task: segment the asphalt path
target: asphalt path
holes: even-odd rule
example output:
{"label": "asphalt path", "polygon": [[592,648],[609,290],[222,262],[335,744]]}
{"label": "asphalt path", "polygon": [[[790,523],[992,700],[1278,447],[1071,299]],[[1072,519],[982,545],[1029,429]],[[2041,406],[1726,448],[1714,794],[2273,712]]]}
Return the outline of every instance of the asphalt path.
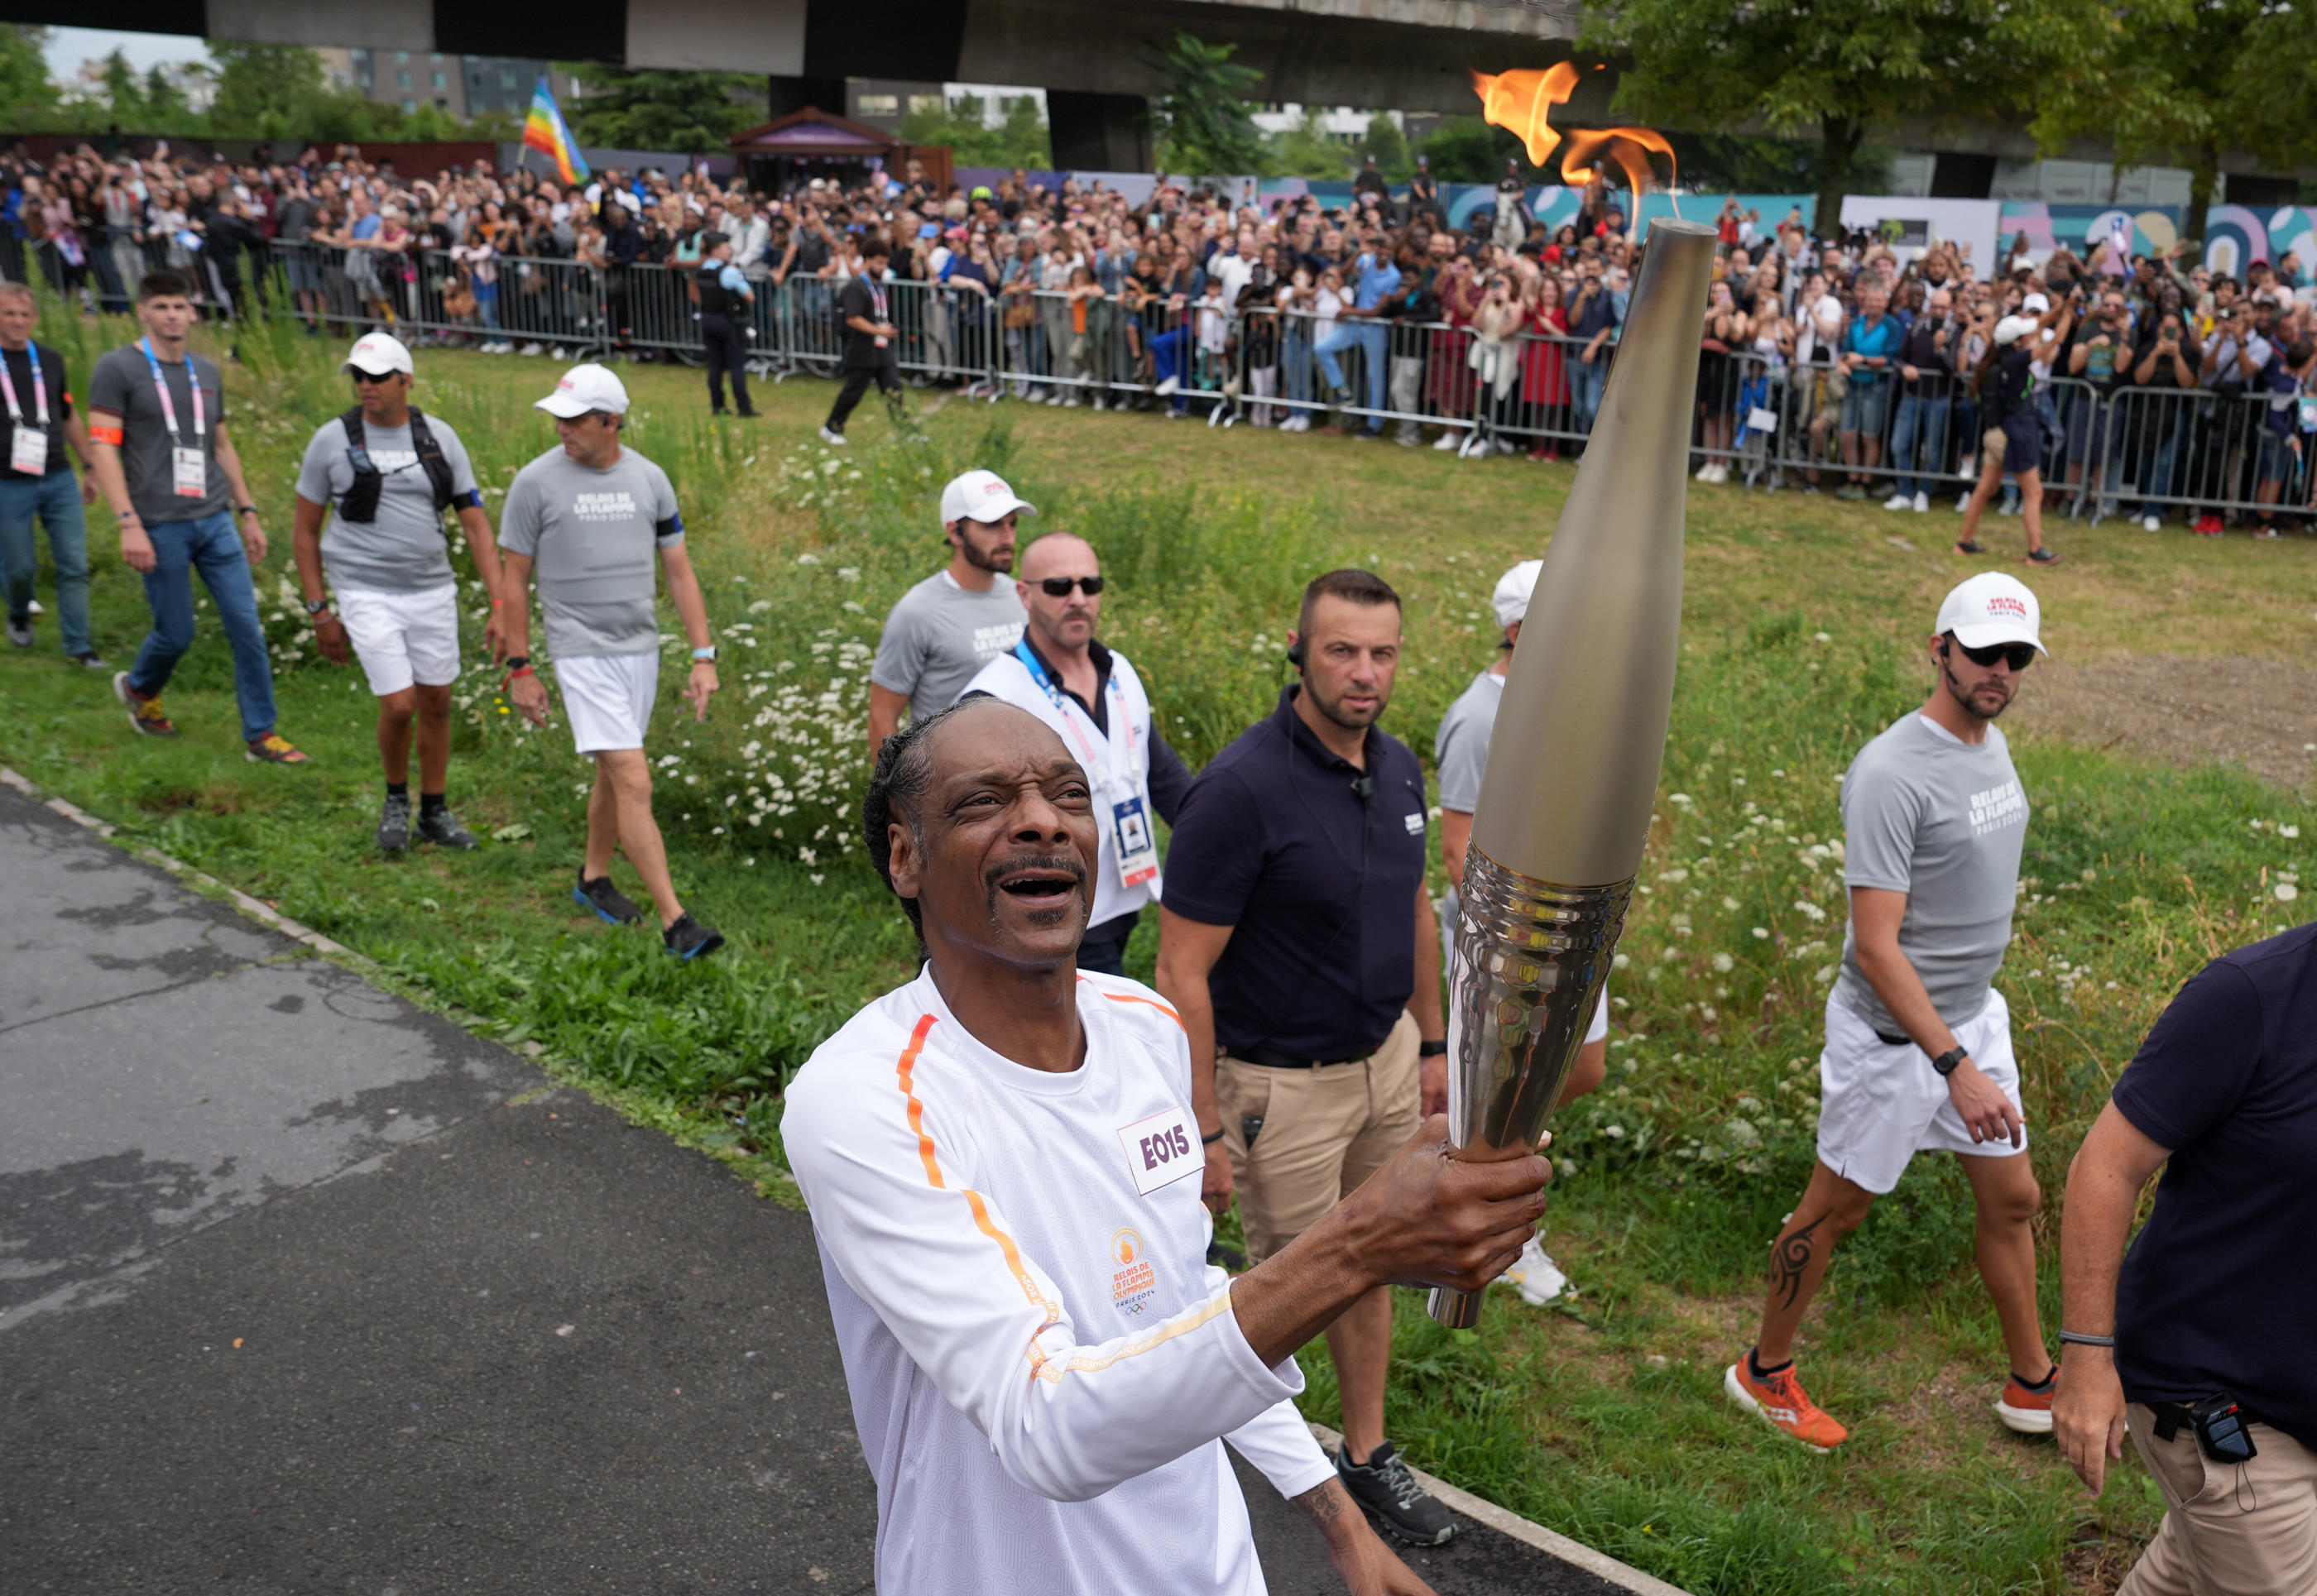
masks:
{"label": "asphalt path", "polygon": [[[523,1060],[389,994],[13,790],[0,796],[0,1592],[255,1596],[868,1592],[873,1585],[874,1491],[855,1438],[806,1216],[760,1199],[720,1165],[551,1083]],[[1408,1556],[1445,1596],[1602,1596],[1622,1586],[1470,1520],[1448,1547]],[[1338,1591],[1315,1532],[1242,1468],[1270,1589],[1281,1596]]]}

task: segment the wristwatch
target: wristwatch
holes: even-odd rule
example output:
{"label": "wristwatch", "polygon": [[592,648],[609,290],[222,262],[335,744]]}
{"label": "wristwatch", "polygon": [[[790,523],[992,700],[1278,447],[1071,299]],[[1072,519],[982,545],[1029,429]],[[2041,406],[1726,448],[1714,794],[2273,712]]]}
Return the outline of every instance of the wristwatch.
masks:
{"label": "wristwatch", "polygon": [[718,649],[712,645],[703,648],[695,647],[692,651],[692,658],[698,663],[715,663],[718,656]]}
{"label": "wristwatch", "polygon": [[318,616],[330,608],[330,602],[327,597],[320,600],[309,600],[304,602],[304,607],[309,617]]}
{"label": "wristwatch", "polygon": [[1968,1057],[1967,1050],[1960,1045],[1934,1058],[1932,1062],[1933,1069],[1943,1078],[1947,1076]]}
{"label": "wristwatch", "polygon": [[1419,1057],[1445,1057],[1449,1049],[1445,1039],[1421,1041],[1419,1045]]}

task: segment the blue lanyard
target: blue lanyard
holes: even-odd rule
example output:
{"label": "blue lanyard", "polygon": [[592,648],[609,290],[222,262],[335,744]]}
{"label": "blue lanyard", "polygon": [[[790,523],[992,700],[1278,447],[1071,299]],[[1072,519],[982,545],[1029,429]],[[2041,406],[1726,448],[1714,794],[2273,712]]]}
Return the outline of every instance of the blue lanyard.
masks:
{"label": "blue lanyard", "polygon": [[[42,376],[37,344],[28,340],[26,350],[35,399],[36,424],[44,432],[51,423]],[[0,395],[4,395],[12,425],[22,426],[23,417],[12,379],[4,359],[0,359]]]}
{"label": "blue lanyard", "polygon": [[[140,340],[138,345],[145,355],[157,391],[166,426],[174,444],[183,447],[173,401],[159,362],[148,337]],[[200,447],[205,432],[203,401],[197,371],[189,354],[184,361],[192,400],[195,447]]]}
{"label": "blue lanyard", "polygon": [[[1048,698],[1079,745],[1091,775],[1097,757],[1091,742],[1078,722],[1087,712],[1080,709],[1077,717],[1070,712],[1076,707],[1051,679],[1025,639],[1016,644],[1014,653]],[[1130,786],[1140,783],[1139,744],[1116,667],[1109,674],[1107,688],[1112,702],[1114,727],[1110,741],[1116,747],[1120,734],[1123,735]],[[1102,783],[1106,786],[1110,762],[1104,760]]]}

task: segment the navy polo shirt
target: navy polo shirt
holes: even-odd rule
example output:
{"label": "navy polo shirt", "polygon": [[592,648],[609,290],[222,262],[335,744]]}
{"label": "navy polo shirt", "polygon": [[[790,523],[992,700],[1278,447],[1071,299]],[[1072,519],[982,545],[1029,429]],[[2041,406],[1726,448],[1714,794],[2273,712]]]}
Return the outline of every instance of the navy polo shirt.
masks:
{"label": "navy polo shirt", "polygon": [[[1410,999],[1415,979],[1415,895],[1426,871],[1427,810],[1422,767],[1407,745],[1372,726],[1367,732],[1364,772],[1327,749],[1297,716],[1293,704],[1300,687],[1287,688],[1274,715],[1248,728],[1195,778],[1172,825],[1165,907],[1191,921],[1236,928],[1209,978],[1217,1042],[1236,1054],[1262,1047],[1304,1059],[1363,1057],[1381,1046]],[[1364,774],[1373,778],[1373,793],[1364,801],[1354,785]]]}
{"label": "navy polo shirt", "polygon": [[2171,1154],[2158,1186],[2151,1217],[2132,1244],[2117,1284],[2116,1367],[2129,1401],[2191,1403],[2225,1390],[2259,1418],[2310,1447],[2317,1447],[2317,1371],[2310,1359],[2311,1325],[2317,1324],[2317,1271],[2309,1265],[2310,1237],[2317,1235],[2317,924],[2308,924],[2213,960],[2173,998],[2116,1083],[2112,1099],[2127,1121]]}

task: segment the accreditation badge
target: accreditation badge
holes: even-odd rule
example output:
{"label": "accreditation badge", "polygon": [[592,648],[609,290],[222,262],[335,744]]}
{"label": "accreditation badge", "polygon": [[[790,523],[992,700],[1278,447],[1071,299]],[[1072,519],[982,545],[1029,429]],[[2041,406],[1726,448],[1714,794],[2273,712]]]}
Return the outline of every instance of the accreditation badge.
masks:
{"label": "accreditation badge", "polygon": [[172,449],[174,490],[176,495],[195,498],[205,496],[208,491],[207,457],[201,449],[179,446]]}
{"label": "accreditation badge", "polygon": [[45,474],[49,450],[47,432],[19,424],[13,431],[11,449],[11,469],[30,476]]}
{"label": "accreditation badge", "polygon": [[1139,794],[1112,804],[1115,850],[1120,883],[1123,888],[1137,887],[1157,876],[1158,866],[1155,840],[1142,798]]}

